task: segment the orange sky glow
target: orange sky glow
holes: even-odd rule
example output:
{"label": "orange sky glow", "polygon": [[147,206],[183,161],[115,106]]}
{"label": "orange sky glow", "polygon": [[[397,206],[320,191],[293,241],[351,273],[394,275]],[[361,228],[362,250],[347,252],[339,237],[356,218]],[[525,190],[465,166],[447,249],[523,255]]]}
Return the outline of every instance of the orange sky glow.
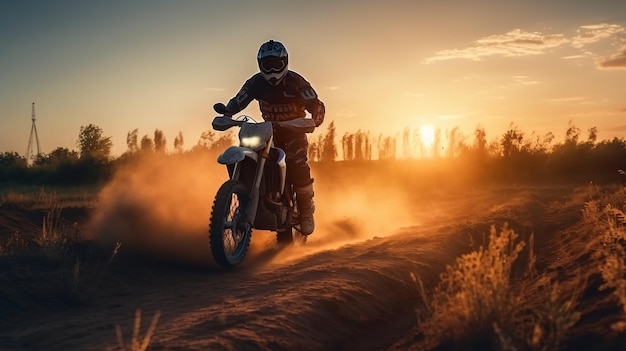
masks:
{"label": "orange sky glow", "polygon": [[[471,141],[475,128],[484,127],[489,140],[495,139],[512,124],[527,134],[553,132],[557,139],[562,139],[570,121],[580,128],[584,139],[589,128],[597,126],[599,140],[626,136],[626,1],[531,1],[506,2],[491,0],[467,3],[458,1],[307,1],[221,1],[116,1],[99,3],[60,1],[1,2],[0,7],[0,152],[15,151],[22,155],[26,150],[31,124],[31,103],[35,103],[38,129],[43,153],[62,146],[74,150],[80,127],[94,123],[112,138],[114,156],[126,151],[126,134],[137,127],[140,136],[153,135],[156,128],[163,131],[171,151],[174,137],[182,131],[185,150],[196,144],[201,133],[210,129],[214,102],[227,102],[257,69],[255,56],[260,44],[271,38],[283,42],[290,53],[290,69],[302,74],[315,88],[328,111],[321,132],[334,120],[339,137],[347,131],[367,130],[376,135],[400,135],[406,127],[419,131],[427,127],[444,131],[457,127]],[[243,113],[258,117],[258,105],[254,102]]]}

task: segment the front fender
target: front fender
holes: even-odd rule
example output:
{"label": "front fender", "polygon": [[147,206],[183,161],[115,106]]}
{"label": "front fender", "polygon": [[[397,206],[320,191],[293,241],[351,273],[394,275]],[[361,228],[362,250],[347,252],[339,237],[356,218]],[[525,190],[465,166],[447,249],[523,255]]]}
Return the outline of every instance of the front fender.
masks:
{"label": "front fender", "polygon": [[217,162],[225,165],[234,164],[240,162],[246,157],[250,158],[256,162],[258,161],[258,153],[248,148],[236,146],[231,146],[218,156]]}

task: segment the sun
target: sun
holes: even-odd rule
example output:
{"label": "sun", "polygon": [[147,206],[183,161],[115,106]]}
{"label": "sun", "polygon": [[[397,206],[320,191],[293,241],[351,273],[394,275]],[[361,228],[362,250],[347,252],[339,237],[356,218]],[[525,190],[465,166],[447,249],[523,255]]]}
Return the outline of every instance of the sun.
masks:
{"label": "sun", "polygon": [[424,125],[419,130],[422,143],[425,145],[431,145],[434,143],[435,135],[435,130],[433,126],[431,125]]}

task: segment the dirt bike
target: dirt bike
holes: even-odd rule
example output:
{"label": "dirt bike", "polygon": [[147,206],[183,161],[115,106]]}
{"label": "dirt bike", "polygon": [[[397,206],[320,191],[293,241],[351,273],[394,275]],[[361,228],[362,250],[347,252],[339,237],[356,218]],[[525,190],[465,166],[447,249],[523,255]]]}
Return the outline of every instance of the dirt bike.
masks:
{"label": "dirt bike", "polygon": [[233,127],[239,127],[239,146],[231,146],[218,156],[218,163],[226,165],[230,179],[221,185],[215,197],[210,218],[209,237],[212,255],[217,264],[225,268],[233,268],[242,262],[248,250],[253,229],[263,230],[275,232],[278,245],[302,244],[306,242],[307,236],[300,234],[295,190],[286,177],[287,172],[286,155],[283,150],[273,146],[273,130],[278,127],[288,131],[311,133],[315,128],[314,120],[307,118],[299,118],[294,120],[281,122],[258,122],[248,116],[242,115],[235,118],[229,117],[223,103],[214,104],[214,110],[221,115],[214,118],[211,126],[218,131],[225,131]]}

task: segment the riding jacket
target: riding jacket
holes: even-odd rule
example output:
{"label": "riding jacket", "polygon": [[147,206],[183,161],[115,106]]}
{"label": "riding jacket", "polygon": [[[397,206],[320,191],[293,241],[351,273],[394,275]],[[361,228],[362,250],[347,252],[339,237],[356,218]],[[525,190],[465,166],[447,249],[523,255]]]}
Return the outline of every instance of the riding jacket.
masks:
{"label": "riding jacket", "polygon": [[296,72],[288,71],[283,80],[276,86],[271,85],[260,73],[254,75],[246,81],[238,93],[227,103],[227,109],[230,113],[234,114],[246,108],[251,101],[255,99],[259,102],[260,111],[264,120],[276,122],[291,120],[298,118],[305,117],[307,111],[311,114],[316,126],[321,125],[324,120],[325,112],[325,106],[319,99],[317,94],[308,81]]}

